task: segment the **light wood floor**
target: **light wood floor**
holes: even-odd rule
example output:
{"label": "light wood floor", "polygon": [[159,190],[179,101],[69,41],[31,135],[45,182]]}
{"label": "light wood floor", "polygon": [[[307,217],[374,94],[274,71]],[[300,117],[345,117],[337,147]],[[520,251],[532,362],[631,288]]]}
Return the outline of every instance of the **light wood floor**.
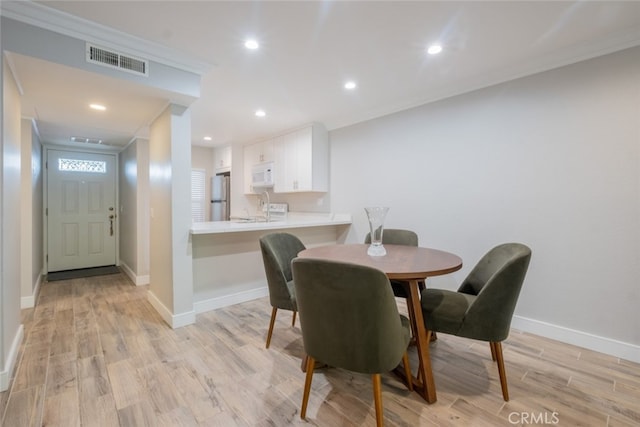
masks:
{"label": "light wood floor", "polygon": [[[269,351],[263,347],[271,308],[265,298],[199,315],[195,325],[173,330],[166,326],[146,300],[146,287],[136,287],[123,274],[47,283],[43,284],[36,309],[22,310],[26,336],[10,391],[0,393],[0,413],[3,426],[267,426],[305,425],[299,416],[304,376],[299,367],[303,351],[299,325],[291,328],[291,312],[280,312]],[[640,426],[640,365],[514,330],[504,347],[511,402],[502,401],[497,370],[490,357],[489,344],[443,335],[431,347],[438,401],[431,406],[405,388],[392,374],[383,374],[383,397],[386,426],[501,426],[541,424],[568,426]],[[307,415],[310,426],[368,426],[376,424],[370,377],[337,369],[322,369],[315,373]]]}

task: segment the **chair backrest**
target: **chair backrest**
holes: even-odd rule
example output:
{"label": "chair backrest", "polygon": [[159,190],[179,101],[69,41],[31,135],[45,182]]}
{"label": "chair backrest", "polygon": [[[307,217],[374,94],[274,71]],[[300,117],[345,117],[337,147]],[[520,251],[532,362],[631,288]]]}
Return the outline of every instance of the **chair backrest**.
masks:
{"label": "chair backrest", "polygon": [[[383,229],[382,242],[384,244],[390,244],[412,246],[418,246],[418,237],[416,233],[410,230],[396,229]],[[365,244],[371,244],[371,236],[369,231],[365,238]]]}
{"label": "chair backrest", "polygon": [[495,247],[482,257],[460,286],[458,292],[477,296],[467,310],[459,335],[487,341],[499,342],[504,340],[508,335],[511,322],[515,308],[531,258],[531,251],[529,247],[518,243],[507,243]]}
{"label": "chair backrest", "polygon": [[402,326],[396,303],[387,277],[382,271],[369,267],[354,264],[314,259],[297,258],[292,262],[293,274],[305,351],[312,357],[329,365],[357,372],[370,374],[390,371],[398,365],[408,345],[409,336],[407,328]]}
{"label": "chair backrest", "polygon": [[296,303],[287,286],[287,282],[292,281],[291,261],[297,256],[299,252],[305,249],[304,244],[294,235],[287,233],[271,233],[260,238],[260,246],[269,290],[270,302],[273,307],[292,310],[296,310]]}

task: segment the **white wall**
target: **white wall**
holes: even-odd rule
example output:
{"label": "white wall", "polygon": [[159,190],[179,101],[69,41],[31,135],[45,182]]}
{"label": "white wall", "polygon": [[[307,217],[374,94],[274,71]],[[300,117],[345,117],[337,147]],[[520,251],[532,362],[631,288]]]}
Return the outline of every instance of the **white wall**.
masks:
{"label": "white wall", "polygon": [[42,168],[42,147],[32,119],[22,119],[21,124],[21,230],[21,308],[29,308],[34,306],[40,284],[42,280],[43,262],[43,215],[42,206],[43,196],[42,191],[43,187]]}
{"label": "white wall", "polygon": [[353,213],[355,223],[348,240],[361,241],[367,231],[363,207],[370,205],[390,206],[386,226],[415,229],[422,245],[454,252],[462,257],[465,265],[459,273],[429,281],[430,285],[454,289],[486,250],[501,242],[518,241],[530,246],[534,254],[516,312],[515,326],[640,362],[640,286],[640,79],[640,48],[635,48],[462,95],[331,132],[331,177],[332,211]]}
{"label": "white wall", "polygon": [[137,250],[137,235],[136,230],[137,226],[136,222],[137,212],[137,164],[136,145],[135,141],[124,150],[118,154],[119,190],[118,192],[119,198],[118,226],[119,230],[119,260],[121,268],[135,281],[132,277],[138,269]]}
{"label": "white wall", "polygon": [[31,174],[32,179],[31,183],[32,211],[32,265],[31,276],[35,286],[34,293],[34,298],[37,298],[37,291],[43,279],[44,265],[43,245],[44,241],[43,204],[44,179],[42,165],[43,147],[34,127],[32,127],[32,148],[30,160]]}
{"label": "white wall", "polygon": [[150,164],[149,155],[149,140],[145,139],[136,139],[137,151],[137,225],[136,229],[137,239],[137,279],[136,284],[148,284],[150,279],[150,183],[149,168]]}
{"label": "white wall", "polygon": [[190,232],[191,222],[191,183],[190,176],[191,164],[190,111],[181,106],[171,105],[151,124],[150,133],[149,165],[150,211],[150,277],[149,300],[163,317],[171,326],[176,327],[195,322],[195,314],[193,310],[193,289]]}
{"label": "white wall", "polygon": [[1,190],[0,205],[0,302],[0,391],[6,390],[16,361],[18,348],[23,334],[20,322],[20,228],[20,191],[21,187],[20,140],[21,128],[20,107],[20,95],[15,81],[2,54],[2,133],[0,167],[0,186]]}
{"label": "white wall", "polygon": [[148,140],[142,139],[137,139],[119,154],[119,204],[120,208],[119,215],[119,248],[120,266],[136,285],[144,285],[149,283],[149,215],[148,200],[149,196],[148,151]]}
{"label": "white wall", "polygon": [[171,225],[171,140],[171,116],[169,111],[165,109],[165,112],[153,122],[150,128],[150,277],[151,281],[149,291],[155,299],[162,303],[167,311],[173,314],[172,252]]}

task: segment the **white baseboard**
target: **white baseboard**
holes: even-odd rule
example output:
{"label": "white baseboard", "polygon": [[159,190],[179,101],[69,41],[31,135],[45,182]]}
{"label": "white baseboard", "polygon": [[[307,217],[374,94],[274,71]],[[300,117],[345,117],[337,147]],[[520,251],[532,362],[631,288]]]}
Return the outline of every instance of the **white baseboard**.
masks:
{"label": "white baseboard", "polygon": [[150,290],[148,293],[148,299],[150,303],[168,325],[170,325],[173,329],[192,324],[196,321],[195,314],[211,311],[220,308],[260,298],[268,295],[268,287],[260,287],[253,289],[239,292],[194,303],[194,310],[190,312],[174,315]]}
{"label": "white baseboard", "polygon": [[212,298],[194,303],[194,311],[197,313],[202,313],[214,310],[220,308],[252,300],[266,296],[268,296],[268,287],[261,287],[253,289],[219,297]]}
{"label": "white baseboard", "polygon": [[634,362],[640,363],[640,346],[634,344],[623,342],[608,338],[544,322],[519,316],[514,316],[511,324],[512,328],[560,341],[617,357]]}
{"label": "white baseboard", "polygon": [[18,351],[24,337],[24,329],[22,324],[20,324],[11,346],[7,359],[2,371],[0,371],[0,392],[6,391],[10,384],[11,377],[17,361]]}
{"label": "white baseboard", "polygon": [[131,280],[136,286],[146,285],[150,283],[150,275],[138,275],[124,262],[120,261],[120,266],[123,271]]}
{"label": "white baseboard", "polygon": [[33,290],[33,295],[21,297],[21,309],[30,308],[35,307],[35,303],[37,299],[42,281],[43,274],[41,272],[37,278],[35,286]]}
{"label": "white baseboard", "polygon": [[36,296],[33,295],[29,296],[21,297],[21,301],[20,306],[21,309],[33,308],[35,305],[35,297]]}
{"label": "white baseboard", "polygon": [[165,322],[173,329],[189,325],[194,324],[196,320],[195,318],[196,314],[193,310],[189,312],[182,313],[177,315],[173,314],[150,290],[147,294],[149,302],[160,315]]}

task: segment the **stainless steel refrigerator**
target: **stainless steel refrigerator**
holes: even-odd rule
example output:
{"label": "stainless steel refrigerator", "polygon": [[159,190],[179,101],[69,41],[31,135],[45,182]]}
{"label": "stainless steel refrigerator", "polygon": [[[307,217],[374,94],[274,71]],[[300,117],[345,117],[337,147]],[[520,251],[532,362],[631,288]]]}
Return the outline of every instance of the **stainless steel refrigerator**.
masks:
{"label": "stainless steel refrigerator", "polygon": [[229,220],[229,212],[230,214],[229,204],[230,176],[223,174],[212,176],[211,183],[211,221],[225,221]]}

